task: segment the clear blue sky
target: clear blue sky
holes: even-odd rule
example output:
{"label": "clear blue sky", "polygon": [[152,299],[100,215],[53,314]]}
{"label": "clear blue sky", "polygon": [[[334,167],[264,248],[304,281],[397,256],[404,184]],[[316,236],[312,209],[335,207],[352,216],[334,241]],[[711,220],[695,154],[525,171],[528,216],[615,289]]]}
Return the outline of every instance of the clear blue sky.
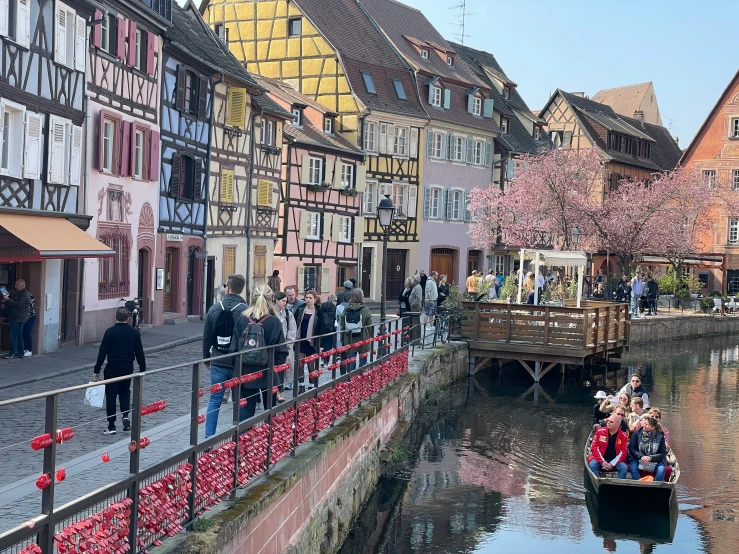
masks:
{"label": "clear blue sky", "polygon": [[[600,89],[653,81],[663,122],[679,140],[680,146],[686,148],[739,67],[736,26],[739,21],[739,0],[733,0],[544,0],[467,0],[467,11],[474,14],[466,19],[466,45],[493,53],[509,77],[518,84],[519,91],[532,110],[542,108],[556,87],[571,92],[580,91],[592,96]],[[462,0],[404,0],[406,4],[421,10],[443,36],[456,42],[455,16],[462,11],[450,9]]]}

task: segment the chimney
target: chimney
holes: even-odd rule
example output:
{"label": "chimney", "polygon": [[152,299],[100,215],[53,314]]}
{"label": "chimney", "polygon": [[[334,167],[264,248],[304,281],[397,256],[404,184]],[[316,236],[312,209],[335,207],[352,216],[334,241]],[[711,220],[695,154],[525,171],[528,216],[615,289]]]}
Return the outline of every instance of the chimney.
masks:
{"label": "chimney", "polygon": [[679,137],[677,136],[675,136],[673,137],[677,145],[678,144],[679,146]]}
{"label": "chimney", "polygon": [[633,117],[638,120],[639,120],[643,127],[644,121],[644,112],[640,109],[638,109],[634,111]]}
{"label": "chimney", "polygon": [[571,92],[572,95],[577,97],[586,98],[586,96],[584,92]]}

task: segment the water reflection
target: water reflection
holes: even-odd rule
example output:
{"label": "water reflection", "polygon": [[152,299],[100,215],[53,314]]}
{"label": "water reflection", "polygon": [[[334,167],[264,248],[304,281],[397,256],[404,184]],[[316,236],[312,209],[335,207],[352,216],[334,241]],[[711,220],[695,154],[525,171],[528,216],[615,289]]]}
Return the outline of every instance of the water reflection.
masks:
{"label": "water reflection", "polygon": [[[739,415],[739,346],[736,340],[704,339],[632,348],[619,363],[598,368],[594,375],[572,372],[563,380],[552,371],[541,389],[530,389],[529,377],[518,372],[484,374],[449,389],[447,395],[458,395],[462,408],[444,417],[425,434],[418,453],[418,460],[407,480],[385,480],[348,541],[341,553],[376,552],[406,554],[426,552],[527,552],[538,547],[548,554],[586,552],[739,553],[739,529],[735,464],[739,453],[733,430]],[[679,504],[666,514],[637,515],[636,506],[628,503],[605,511],[596,505],[584,485],[582,451],[592,411],[594,391],[600,388],[616,391],[635,370],[642,374],[652,405],[660,408],[682,470],[677,496]]]}

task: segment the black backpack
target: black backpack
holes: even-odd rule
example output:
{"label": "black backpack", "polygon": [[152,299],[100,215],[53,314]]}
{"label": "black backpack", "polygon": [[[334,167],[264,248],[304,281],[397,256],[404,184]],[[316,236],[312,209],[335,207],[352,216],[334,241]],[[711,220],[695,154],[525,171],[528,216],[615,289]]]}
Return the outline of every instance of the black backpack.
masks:
{"label": "black backpack", "polygon": [[265,341],[263,323],[271,314],[267,314],[258,321],[254,321],[252,318],[248,318],[248,323],[241,335],[239,342],[239,351],[241,354],[242,365],[259,366],[266,367],[269,359],[269,353],[268,349],[256,350],[259,348],[265,346]]}
{"label": "black backpack", "polygon": [[361,309],[350,309],[346,308],[345,311],[345,328],[352,336],[356,336],[361,335],[362,331],[362,318]]}
{"label": "black backpack", "polygon": [[216,343],[214,347],[219,353],[226,354],[230,353],[230,347],[235,325],[233,314],[234,310],[240,306],[244,305],[244,303],[239,303],[227,311],[220,301],[221,310],[217,317],[215,327]]}

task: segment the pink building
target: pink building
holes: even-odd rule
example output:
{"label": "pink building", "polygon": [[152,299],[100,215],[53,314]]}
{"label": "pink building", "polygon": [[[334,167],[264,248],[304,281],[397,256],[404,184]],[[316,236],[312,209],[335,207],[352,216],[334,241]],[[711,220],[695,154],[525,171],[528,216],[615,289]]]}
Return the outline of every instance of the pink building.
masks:
{"label": "pink building", "polygon": [[260,78],[259,83],[267,88],[271,98],[294,115],[293,123],[285,125],[283,133],[283,179],[279,230],[273,265],[274,269],[279,270],[283,286],[296,284],[299,292],[315,289],[325,296],[343,288],[343,282],[351,278],[357,278],[359,248],[364,233],[364,218],[360,216],[360,194],[365,188],[365,169],[363,152],[338,134],[336,129],[337,115],[298,92],[288,84],[270,79]]}
{"label": "pink building", "polygon": [[115,251],[115,257],[88,260],[85,265],[81,342],[96,341],[115,320],[115,310],[122,305],[121,299],[142,298],[144,323],[152,323],[154,311],[155,270],[154,266],[160,160],[160,82],[162,41],[160,35],[167,25],[155,12],[128,2],[104,1],[93,19],[102,21],[91,29],[87,83],[89,130],[87,137],[88,192],[86,196],[86,213],[93,216],[88,232]]}

